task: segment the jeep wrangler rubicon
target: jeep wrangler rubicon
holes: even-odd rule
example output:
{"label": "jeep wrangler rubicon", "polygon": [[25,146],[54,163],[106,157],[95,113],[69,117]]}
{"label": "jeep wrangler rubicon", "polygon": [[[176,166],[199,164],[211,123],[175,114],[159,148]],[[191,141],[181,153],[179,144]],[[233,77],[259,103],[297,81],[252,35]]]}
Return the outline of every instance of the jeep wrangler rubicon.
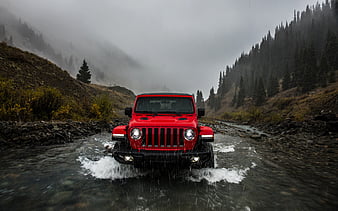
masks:
{"label": "jeep wrangler rubicon", "polygon": [[209,142],[213,142],[214,138],[214,132],[210,127],[200,126],[198,122],[199,117],[204,116],[205,109],[197,109],[193,95],[178,93],[147,93],[136,96],[133,108],[125,108],[125,114],[131,118],[128,125],[118,126],[112,130],[112,138],[116,143],[111,151],[114,158],[119,162],[125,164],[131,164],[138,168],[141,167],[167,167],[171,166],[178,167],[205,168],[214,168],[214,160],[213,147]]}

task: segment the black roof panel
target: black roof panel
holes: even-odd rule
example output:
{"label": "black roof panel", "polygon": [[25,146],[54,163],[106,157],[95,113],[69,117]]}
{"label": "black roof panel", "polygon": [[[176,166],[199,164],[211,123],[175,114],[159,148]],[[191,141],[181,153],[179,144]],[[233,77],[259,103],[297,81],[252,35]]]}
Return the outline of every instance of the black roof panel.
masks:
{"label": "black roof panel", "polygon": [[143,95],[181,95],[192,96],[192,94],[184,93],[175,93],[165,92],[161,92],[159,93],[146,93],[138,94],[138,96]]}

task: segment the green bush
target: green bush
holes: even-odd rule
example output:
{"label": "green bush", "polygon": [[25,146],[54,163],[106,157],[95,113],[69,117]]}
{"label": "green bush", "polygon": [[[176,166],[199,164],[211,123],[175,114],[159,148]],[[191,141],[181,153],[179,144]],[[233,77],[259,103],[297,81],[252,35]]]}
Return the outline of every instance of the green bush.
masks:
{"label": "green bush", "polygon": [[42,119],[51,120],[54,112],[55,112],[62,106],[63,102],[62,96],[59,90],[52,88],[47,88],[43,87],[45,88],[39,88],[34,94],[34,96],[32,100],[31,105],[33,115],[39,119]]}
{"label": "green bush", "polygon": [[0,120],[27,120],[31,118],[31,110],[29,102],[30,102],[31,95],[32,91],[16,89],[13,84],[12,81],[8,80],[0,79]]}
{"label": "green bush", "polygon": [[91,117],[100,120],[108,121],[111,120],[114,116],[115,118],[115,114],[113,110],[113,103],[111,98],[107,95],[100,95],[95,98],[93,103],[90,109]]}

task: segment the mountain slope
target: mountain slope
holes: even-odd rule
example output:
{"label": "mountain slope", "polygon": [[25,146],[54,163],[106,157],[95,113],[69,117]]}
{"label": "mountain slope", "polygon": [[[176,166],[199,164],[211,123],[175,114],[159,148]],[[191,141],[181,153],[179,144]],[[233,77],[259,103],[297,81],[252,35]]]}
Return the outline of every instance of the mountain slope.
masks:
{"label": "mountain slope", "polygon": [[[325,100],[320,95],[325,96],[330,99],[336,97],[336,93],[330,91],[332,87],[336,87],[338,64],[338,58],[337,54],[338,46],[338,5],[337,1],[327,1],[320,5],[319,3],[314,6],[307,6],[305,11],[300,13],[295,11],[293,20],[289,23],[287,22],[276,27],[274,36],[269,31],[259,44],[254,45],[248,54],[243,53],[235,62],[231,67],[227,66],[225,71],[220,73],[219,80],[219,85],[216,93],[211,89],[209,98],[207,103],[208,107],[208,114],[212,116],[219,116],[226,112],[244,112],[249,109],[263,109],[267,108],[276,111],[276,107],[271,107],[270,103],[277,100],[283,101],[286,97],[291,105],[303,104],[303,99],[310,99],[306,102],[311,103],[311,96],[314,92],[317,99],[322,99],[323,106],[323,110],[332,111],[337,113],[337,106],[333,104],[329,104],[332,108],[326,108]],[[281,118],[287,118],[291,117],[299,120],[306,118],[306,115],[318,112],[316,106],[307,107],[310,111],[302,111],[302,117],[297,117],[299,111],[281,115]],[[283,114],[283,108],[281,108],[278,112]],[[332,93],[332,95],[326,95],[327,92]],[[290,108],[293,111],[298,110]]]}
{"label": "mountain slope", "polygon": [[85,34],[80,35],[75,41],[67,39],[67,33],[58,36],[57,39],[46,36],[31,25],[35,23],[27,23],[23,20],[20,19],[5,8],[0,6],[0,42],[5,41],[9,44],[18,48],[32,52],[42,57],[47,58],[51,61],[67,71],[74,76],[76,75],[81,65],[84,57],[88,63],[92,73],[92,81],[97,83],[106,84],[126,84],[129,80],[129,75],[134,74],[138,74],[143,67],[138,61],[116,46],[112,44],[98,40],[92,40],[86,37]]}
{"label": "mountain slope", "polygon": [[[95,85],[89,85],[78,81],[71,77],[68,73],[49,61],[33,54],[7,45],[6,43],[0,43],[0,78],[4,79],[5,81],[12,80],[14,88],[18,90],[37,90],[42,87],[50,87],[57,90],[67,99],[65,103],[70,106],[78,104],[81,108],[83,110],[81,114],[86,113],[86,110],[90,109],[96,98],[103,95],[108,97],[108,98],[113,104],[112,110],[118,110],[132,103],[134,96],[129,92],[122,92],[117,89],[108,89],[108,87],[103,87],[99,88]],[[5,90],[6,86],[1,88]]]}

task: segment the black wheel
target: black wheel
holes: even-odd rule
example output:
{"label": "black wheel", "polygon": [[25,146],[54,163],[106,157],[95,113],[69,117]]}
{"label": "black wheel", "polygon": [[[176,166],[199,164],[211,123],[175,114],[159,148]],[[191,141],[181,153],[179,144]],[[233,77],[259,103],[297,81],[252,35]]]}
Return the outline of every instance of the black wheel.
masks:
{"label": "black wheel", "polygon": [[201,163],[199,164],[197,168],[214,168],[215,166],[214,157],[213,146],[209,143],[205,143],[205,142],[201,144],[201,147],[203,147],[203,151],[204,150],[209,152],[209,159],[205,160]]}
{"label": "black wheel", "polygon": [[208,143],[209,146],[208,146],[210,153],[210,160],[205,163],[205,167],[208,168],[215,168],[214,155],[213,149],[212,145]]}

